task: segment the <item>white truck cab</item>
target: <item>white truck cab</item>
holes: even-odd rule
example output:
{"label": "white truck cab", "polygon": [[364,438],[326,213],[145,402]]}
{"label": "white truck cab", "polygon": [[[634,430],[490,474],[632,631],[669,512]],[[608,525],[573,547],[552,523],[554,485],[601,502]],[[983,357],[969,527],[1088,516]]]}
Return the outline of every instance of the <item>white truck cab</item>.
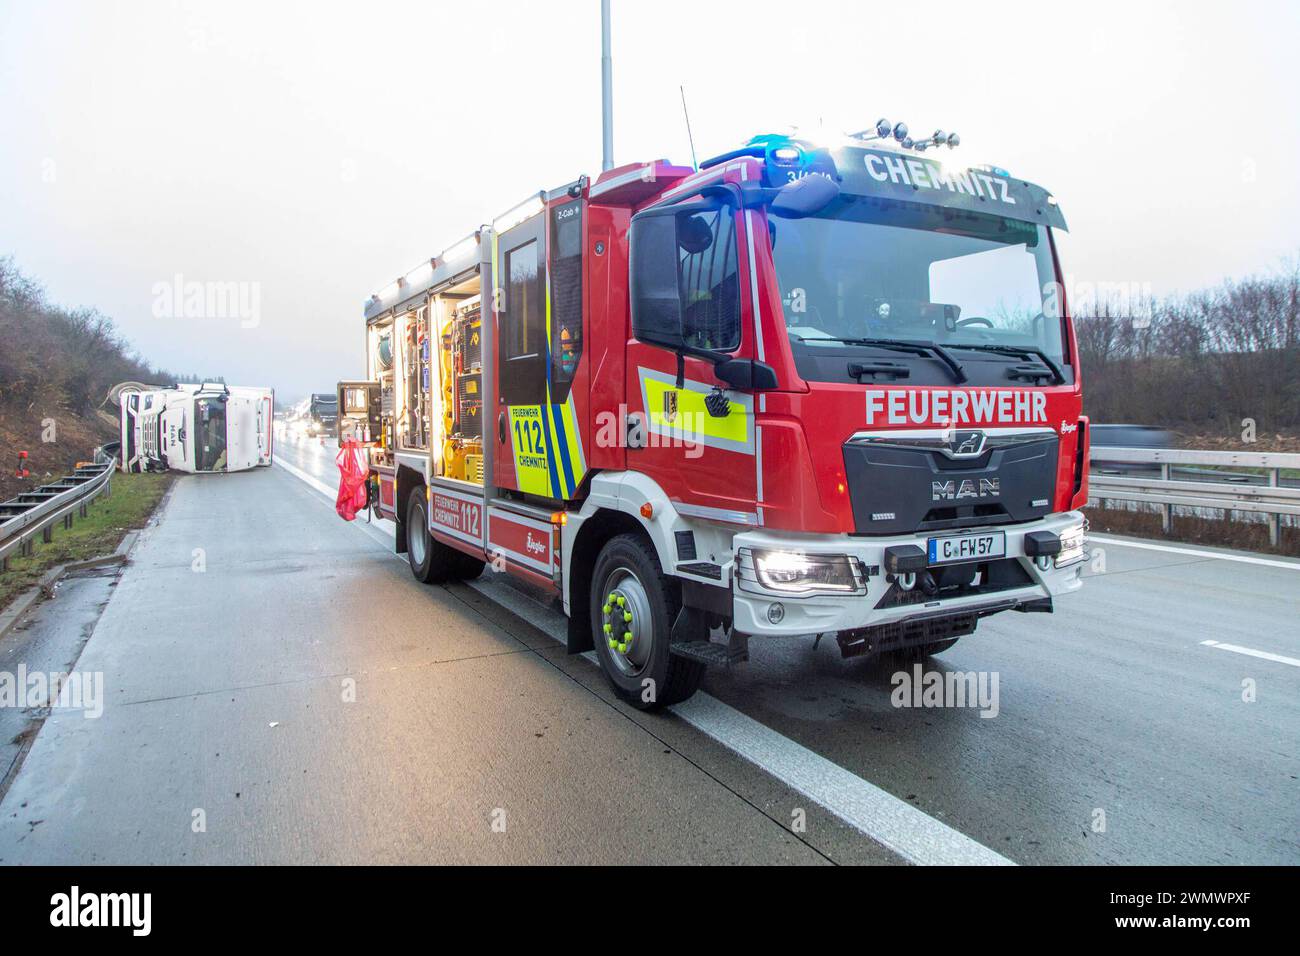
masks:
{"label": "white truck cab", "polygon": [[187,472],[231,472],[269,465],[272,459],[274,389],[231,386],[207,382],[152,389],[125,389],[120,393],[122,468],[128,472],[172,470]]}

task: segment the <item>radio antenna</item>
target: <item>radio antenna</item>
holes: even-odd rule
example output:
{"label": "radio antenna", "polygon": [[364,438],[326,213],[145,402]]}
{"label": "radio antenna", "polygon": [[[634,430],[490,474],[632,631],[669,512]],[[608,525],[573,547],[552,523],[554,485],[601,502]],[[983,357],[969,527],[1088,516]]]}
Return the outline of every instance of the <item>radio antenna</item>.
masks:
{"label": "radio antenna", "polygon": [[696,155],[688,112],[686,99],[684,91],[684,86],[679,86],[687,132],[689,141],[693,168],[698,172],[699,167],[696,159]]}

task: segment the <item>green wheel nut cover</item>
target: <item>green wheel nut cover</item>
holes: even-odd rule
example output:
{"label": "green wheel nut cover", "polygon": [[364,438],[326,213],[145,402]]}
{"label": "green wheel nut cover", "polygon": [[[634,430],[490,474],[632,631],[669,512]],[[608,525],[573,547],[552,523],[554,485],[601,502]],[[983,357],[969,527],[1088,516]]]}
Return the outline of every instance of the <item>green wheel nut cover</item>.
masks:
{"label": "green wheel nut cover", "polygon": [[623,615],[623,620],[626,622],[631,622],[633,618],[632,612],[625,611]]}

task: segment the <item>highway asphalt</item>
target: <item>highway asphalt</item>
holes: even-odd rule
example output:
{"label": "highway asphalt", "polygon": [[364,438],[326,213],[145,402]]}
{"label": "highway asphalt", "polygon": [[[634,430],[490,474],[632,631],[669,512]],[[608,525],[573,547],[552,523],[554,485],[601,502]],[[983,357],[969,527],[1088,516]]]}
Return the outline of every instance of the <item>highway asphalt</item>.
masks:
{"label": "highway asphalt", "polygon": [[996,709],[900,707],[891,704],[893,665],[842,660],[832,640],[753,641],[751,663],[707,676],[703,694],[671,714],[641,715],[613,700],[593,663],[562,653],[559,614],[498,577],[444,588],[421,587],[384,543],[385,528],[340,521],[322,492],[335,483],[332,447],[284,438],[275,449],[281,466],[242,475],[183,477],[155,526],[143,535],[77,666],[105,674],[108,704],[99,720],[55,709],[0,805],[0,862],[941,862],[1002,857],[1015,863],[1299,863],[1300,842],[1300,562],[1112,539],[1094,541],[1086,588],[1059,603],[1055,616],[999,614],[924,668],[997,677]]}

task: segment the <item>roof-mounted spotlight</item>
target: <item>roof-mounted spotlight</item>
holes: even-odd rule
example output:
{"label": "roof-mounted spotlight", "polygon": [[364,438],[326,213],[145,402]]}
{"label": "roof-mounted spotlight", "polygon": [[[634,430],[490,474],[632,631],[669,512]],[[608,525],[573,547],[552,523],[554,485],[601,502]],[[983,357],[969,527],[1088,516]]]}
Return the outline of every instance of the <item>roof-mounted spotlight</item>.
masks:
{"label": "roof-mounted spotlight", "polygon": [[900,122],[895,124],[892,130],[894,139],[900,143],[904,143],[908,138],[908,128],[906,123]]}
{"label": "roof-mounted spotlight", "polygon": [[863,141],[870,141],[880,139],[889,139],[893,133],[893,127],[886,118],[880,118],[872,128],[866,129],[847,135],[851,138]]}
{"label": "roof-mounted spotlight", "polygon": [[960,136],[954,132],[948,134],[946,141],[947,146],[950,148],[954,148],[960,145]]}
{"label": "roof-mounted spotlight", "polygon": [[904,149],[912,149],[915,145],[913,140],[909,137],[904,137],[900,142]]}

